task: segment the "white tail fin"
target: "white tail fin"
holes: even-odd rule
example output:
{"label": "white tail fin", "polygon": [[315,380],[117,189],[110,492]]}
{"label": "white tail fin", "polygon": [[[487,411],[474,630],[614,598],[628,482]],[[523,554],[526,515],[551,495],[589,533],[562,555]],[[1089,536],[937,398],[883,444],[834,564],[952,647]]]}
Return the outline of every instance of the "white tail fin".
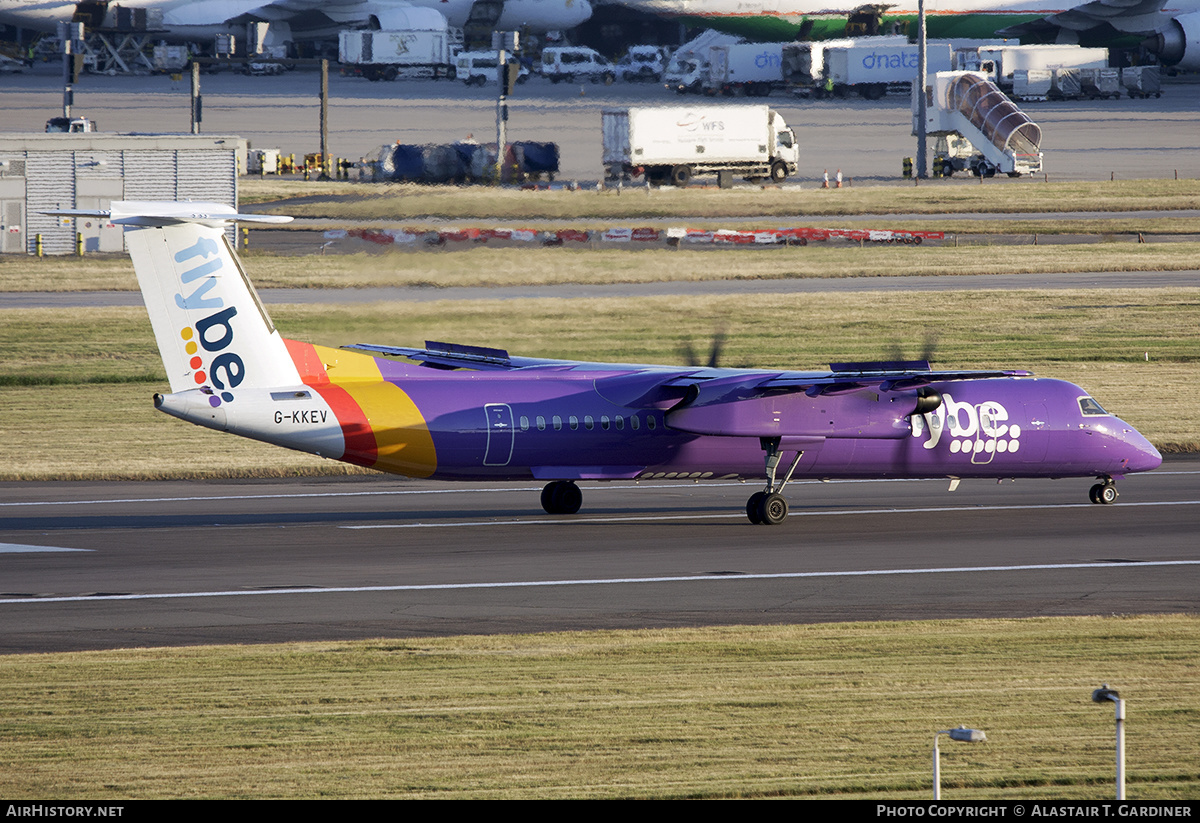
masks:
{"label": "white tail fin", "polygon": [[301,379],[280,335],[276,331],[228,241],[224,228],[231,221],[284,222],[291,218],[237,214],[230,207],[209,203],[169,203],[124,201],[112,203],[111,221],[132,227],[125,237],[173,393],[196,388],[211,388],[214,398],[232,402],[237,389],[299,384]]}

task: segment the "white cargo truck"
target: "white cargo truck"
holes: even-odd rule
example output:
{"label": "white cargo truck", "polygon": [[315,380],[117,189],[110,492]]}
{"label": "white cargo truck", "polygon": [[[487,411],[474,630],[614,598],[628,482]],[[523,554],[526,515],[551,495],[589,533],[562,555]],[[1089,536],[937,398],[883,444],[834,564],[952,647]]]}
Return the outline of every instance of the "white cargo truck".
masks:
{"label": "white cargo truck", "polygon": [[1108,67],[1108,50],[1104,48],[1085,48],[1077,45],[1057,44],[1040,45],[1011,45],[979,46],[972,55],[970,50],[959,55],[958,63],[960,69],[982,72],[1005,92],[1014,89],[1014,74],[1018,71],[1047,71],[1057,69],[1100,69]]}
{"label": "white cargo truck", "polygon": [[369,80],[394,80],[403,72],[423,72],[434,77],[454,77],[451,33],[444,25],[441,29],[369,30],[342,31],[339,35],[339,61],[345,66],[352,67]]}
{"label": "white cargo truck", "polygon": [[785,43],[781,55],[784,84],[796,94],[805,96],[814,91],[818,97],[823,96],[823,84],[827,74],[825,56],[829,49],[853,46],[905,45],[909,42],[907,36],[901,35],[881,36],[806,42]]}
{"label": "white cargo truck", "polygon": [[780,87],[783,83],[782,52],[787,43],[749,43],[711,46],[709,54],[709,74],[703,84],[704,90],[711,94],[723,93],[727,95],[768,96],[772,89]]}
{"label": "white cargo truck", "polygon": [[780,115],[765,105],[669,107],[605,109],[602,113],[603,161],[608,180],[627,180],[641,175],[650,184],[686,186],[695,175],[717,174],[722,186],[731,185],[734,174],[749,180],[769,179],[780,183],[797,170],[798,148],[794,134]]}
{"label": "white cargo truck", "polygon": [[[908,90],[917,76],[919,57],[917,44],[905,44],[890,45],[860,44],[827,49],[825,53],[826,72],[832,83],[834,96],[843,96],[852,91],[868,99],[881,99],[893,85]],[[929,74],[952,69],[952,51],[949,44],[928,44],[926,50],[927,70]]]}

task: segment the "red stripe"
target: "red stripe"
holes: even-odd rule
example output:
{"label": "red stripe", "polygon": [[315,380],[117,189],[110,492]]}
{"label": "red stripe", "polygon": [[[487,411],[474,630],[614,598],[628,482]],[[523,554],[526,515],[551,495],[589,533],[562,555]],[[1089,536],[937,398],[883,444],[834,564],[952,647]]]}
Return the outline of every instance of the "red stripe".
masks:
{"label": "red stripe", "polygon": [[353,397],[343,388],[330,382],[325,367],[312,345],[284,338],[285,345],[304,383],[316,390],[331,408],[341,427],[344,439],[344,452],[340,459],[345,462],[368,467],[374,466],[378,459],[377,443],[367,417]]}

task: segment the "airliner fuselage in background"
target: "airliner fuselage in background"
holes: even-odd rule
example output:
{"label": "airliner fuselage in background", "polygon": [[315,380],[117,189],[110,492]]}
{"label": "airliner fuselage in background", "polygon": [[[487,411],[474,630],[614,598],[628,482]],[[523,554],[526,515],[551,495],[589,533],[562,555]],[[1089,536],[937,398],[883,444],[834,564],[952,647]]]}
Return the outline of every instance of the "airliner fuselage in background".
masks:
{"label": "airliner fuselage in background", "polygon": [[[1031,0],[1015,5],[1009,0],[926,0],[925,7],[929,37],[941,39],[1015,37],[1026,43],[1046,42],[1077,43],[1100,46],[1123,42],[1135,45],[1141,40],[1166,64],[1200,71],[1200,0],[1095,0],[1077,5],[1061,0]],[[864,5],[860,0],[734,0],[613,0],[623,6],[693,26],[719,29],[758,41],[782,41],[796,39],[823,39],[846,36],[846,19]],[[882,7],[882,25],[886,30],[893,23],[913,23],[919,14],[916,0],[905,0]],[[906,29],[915,33],[915,24]]]}
{"label": "airliner fuselage in background", "polygon": [[[367,26],[385,29],[402,27],[406,9],[425,8],[439,11],[451,26],[463,27],[477,0],[272,0],[121,0],[120,7],[126,9],[153,8],[163,11],[163,24],[171,39],[183,41],[208,39],[250,22],[264,22],[287,25],[296,39],[334,36],[338,30]],[[502,11],[494,27],[503,30],[528,30],[535,33],[572,28],[590,19],[592,9],[588,0],[504,0]],[[78,11],[87,16],[95,16],[119,4],[105,2],[75,3],[58,0],[0,0],[0,23],[44,31],[55,31],[58,22],[71,20]]]}

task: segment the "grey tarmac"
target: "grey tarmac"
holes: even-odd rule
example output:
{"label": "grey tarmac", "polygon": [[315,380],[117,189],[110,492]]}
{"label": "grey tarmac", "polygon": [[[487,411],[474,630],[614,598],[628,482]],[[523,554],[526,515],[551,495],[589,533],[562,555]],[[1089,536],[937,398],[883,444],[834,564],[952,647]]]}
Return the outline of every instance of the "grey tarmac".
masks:
{"label": "grey tarmac", "polygon": [[1200,558],[1194,526],[1200,509],[1200,459],[1171,459],[1158,471],[1121,480],[1121,500],[1111,507],[1086,502],[1087,480],[993,482],[965,481],[951,494],[945,481],[799,482],[788,487],[793,514],[778,528],[751,526],[742,510],[753,483],[586,483],[584,509],[574,517],[552,517],[539,511],[538,484],[441,484],[381,477],[340,480],[0,484],[0,653],[126,647],[589,629],[981,617],[1189,612],[1200,609]]}
{"label": "grey tarmac", "polygon": [[[1043,128],[1046,177],[1054,181],[1200,177],[1200,131],[1194,127],[1200,106],[1200,83],[1168,78],[1161,99],[1024,103],[1024,110]],[[338,75],[335,68],[330,77],[330,153],[352,159],[374,155],[383,144],[495,140],[495,87],[467,88],[462,82],[422,80],[375,82]],[[900,183],[902,158],[916,154],[908,96],[892,95],[876,102],[857,99],[814,101],[777,93],[761,101],[778,110],[797,134],[803,161],[796,179],[806,187],[819,182],[823,171],[841,169],[848,180]],[[613,106],[711,104],[708,98],[683,97],[651,84],[556,84],[534,77],[509,100],[508,140],[557,141],[561,148],[561,180],[593,181],[601,177],[600,111]],[[242,135],[257,148],[275,148],[298,155],[319,150],[318,72],[310,68],[271,77],[249,77],[227,73],[202,76],[203,133]],[[87,74],[75,88],[74,113],[96,119],[101,129],[144,132],[187,132],[191,129],[189,81],[175,82],[167,75],[111,77]],[[61,72],[57,64],[38,64],[30,74],[5,75],[0,92],[3,131],[41,132],[47,119],[61,113]],[[988,185],[1021,185],[1024,181],[994,179]]]}

